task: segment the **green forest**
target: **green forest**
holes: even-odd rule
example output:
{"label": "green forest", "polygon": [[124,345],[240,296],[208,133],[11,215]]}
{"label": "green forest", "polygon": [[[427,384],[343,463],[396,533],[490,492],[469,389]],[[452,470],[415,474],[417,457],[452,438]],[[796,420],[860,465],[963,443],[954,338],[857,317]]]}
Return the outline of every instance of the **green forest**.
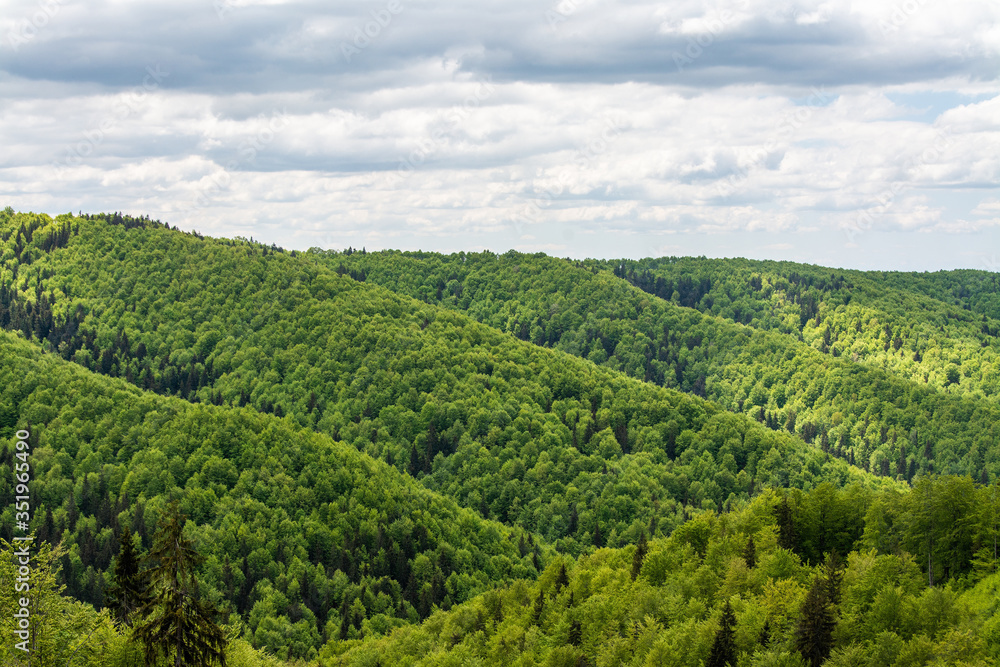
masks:
{"label": "green forest", "polygon": [[[3,665],[463,665],[991,665],[1000,655],[996,605],[1000,557],[1000,294],[995,273],[966,271],[918,274],[858,272],[787,263],[689,258],[601,261],[518,254],[292,251],[242,238],[214,239],[122,213],[50,216],[5,209],[0,214],[0,615]],[[17,562],[17,474],[30,462],[32,659],[14,646]],[[180,626],[193,628],[189,644],[163,639]]]}

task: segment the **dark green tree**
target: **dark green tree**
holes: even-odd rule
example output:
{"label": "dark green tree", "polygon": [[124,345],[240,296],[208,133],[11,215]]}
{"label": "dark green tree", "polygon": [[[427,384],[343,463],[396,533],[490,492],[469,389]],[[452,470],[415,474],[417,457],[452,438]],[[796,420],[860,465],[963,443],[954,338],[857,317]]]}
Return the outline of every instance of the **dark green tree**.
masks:
{"label": "dark green tree", "polygon": [[156,534],[153,547],[146,558],[155,564],[150,571],[152,594],[142,610],[144,620],[136,626],[135,635],[144,644],[147,663],[154,665],[161,655],[168,658],[173,655],[173,666],[207,667],[213,664],[226,665],[226,640],[223,631],[214,621],[216,612],[211,603],[199,599],[194,569],[204,559],[194,550],[192,542],[183,536],[183,528],[186,518],[180,511],[177,501],[173,501],[167,507]]}
{"label": "dark green tree", "polygon": [[634,582],[641,571],[642,566],[648,551],[648,546],[645,531],[642,531],[640,535],[633,558],[631,574],[631,578]]}
{"label": "dark green tree", "polygon": [[575,646],[579,646],[582,642],[582,626],[579,620],[573,620],[570,626],[568,638],[569,644]]}
{"label": "dark green tree", "polygon": [[775,508],[775,514],[777,521],[779,531],[778,538],[778,545],[785,549],[793,551],[797,548],[798,542],[798,537],[792,514],[792,510],[787,498],[784,496]]}
{"label": "dark green tree", "polygon": [[834,549],[827,557],[824,564],[824,580],[825,594],[829,604],[836,606],[840,603],[841,589],[841,585],[843,578],[844,563],[838,552]]}
{"label": "dark green tree", "polygon": [[149,602],[148,587],[149,583],[145,571],[141,570],[139,556],[134,547],[131,531],[125,528],[120,536],[121,546],[115,562],[113,581],[107,592],[107,605],[118,624],[123,626],[132,627],[137,612]]}
{"label": "dark green tree", "polygon": [[735,629],[736,619],[730,603],[727,599],[724,607],[719,629],[716,635],[705,667],[733,667],[736,663]]}
{"label": "dark green tree", "polygon": [[750,536],[743,551],[742,556],[748,568],[753,568],[756,564],[756,550],[755,543],[752,536]]}
{"label": "dark green tree", "polygon": [[569,584],[569,579],[564,562],[563,564],[560,564],[560,568],[555,581],[556,591],[557,596],[562,589]]}
{"label": "dark green tree", "polygon": [[832,608],[827,597],[827,581],[825,577],[816,577],[811,586],[801,611],[801,617],[795,632],[795,647],[807,663],[812,667],[819,667],[829,655],[832,649],[835,620]]}

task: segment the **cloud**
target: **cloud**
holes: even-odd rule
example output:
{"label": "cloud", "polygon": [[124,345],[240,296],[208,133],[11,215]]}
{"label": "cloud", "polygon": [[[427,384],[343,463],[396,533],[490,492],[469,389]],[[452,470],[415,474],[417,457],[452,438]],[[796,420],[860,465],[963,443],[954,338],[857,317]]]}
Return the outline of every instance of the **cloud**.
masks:
{"label": "cloud", "polygon": [[[463,239],[552,247],[587,255],[604,251],[601,235],[660,236],[692,232],[716,236],[748,231],[777,234],[858,228],[858,217],[870,216],[863,233],[880,230],[976,233],[996,228],[995,199],[982,199],[982,190],[1000,186],[1000,123],[998,9],[989,4],[793,1],[777,5],[756,0],[663,3],[572,0],[540,5],[522,0],[459,5],[432,1],[298,2],[235,0],[125,1],[17,0],[0,17],[0,182],[9,204],[32,210],[132,210],[208,233],[265,236],[296,247],[335,245],[348,236],[381,244],[416,241],[461,247]],[[573,238],[544,236],[548,228],[573,229]],[[953,194],[948,207],[933,199],[940,191]],[[783,241],[759,246],[785,250]]]}

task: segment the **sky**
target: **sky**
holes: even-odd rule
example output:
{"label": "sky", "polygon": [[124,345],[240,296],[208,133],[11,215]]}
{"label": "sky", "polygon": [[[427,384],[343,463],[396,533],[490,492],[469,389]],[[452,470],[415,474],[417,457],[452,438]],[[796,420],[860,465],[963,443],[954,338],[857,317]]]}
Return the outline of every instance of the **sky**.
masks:
{"label": "sky", "polygon": [[346,2],[319,0],[3,0],[0,18],[0,206],[45,213],[123,211],[213,236],[243,236],[293,249],[518,250],[573,258],[684,255],[792,260],[845,268],[908,270],[1000,269],[1000,3],[930,0],[665,2],[580,0],[357,0]]}

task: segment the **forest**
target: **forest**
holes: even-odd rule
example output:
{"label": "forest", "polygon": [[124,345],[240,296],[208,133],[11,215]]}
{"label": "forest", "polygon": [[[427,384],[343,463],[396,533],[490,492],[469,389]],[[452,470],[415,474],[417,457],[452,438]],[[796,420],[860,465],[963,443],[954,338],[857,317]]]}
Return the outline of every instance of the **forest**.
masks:
{"label": "forest", "polygon": [[[773,429],[786,430],[871,473],[911,480],[919,473],[967,474],[984,482],[1000,474],[1000,454],[993,445],[999,437],[996,387],[1000,386],[1000,319],[932,299],[912,288],[887,289],[861,272],[831,272],[802,265],[726,260],[674,259],[639,263],[575,262],[515,253],[440,256],[427,253],[315,253],[336,270],[457,310],[536,345],[555,348],[652,383],[707,397],[725,408],[751,417]],[[990,303],[988,295],[997,291],[996,277],[981,277],[965,290],[975,303]],[[904,278],[888,278],[898,285],[909,285]]]}
{"label": "forest", "polygon": [[[142,217],[115,214],[51,216],[0,211],[0,562],[4,634],[12,633],[17,432],[30,432],[32,531],[37,547],[39,630],[37,664],[135,664],[168,611],[164,543],[189,544],[186,574],[222,662],[239,665],[551,664],[556,665],[848,665],[992,664],[1000,651],[993,627],[1000,510],[996,354],[1000,350],[996,275],[983,272],[876,274],[781,263],[683,258],[612,262],[517,254],[290,251],[243,238],[213,239]],[[25,664],[9,642],[0,647],[5,664]]]}

